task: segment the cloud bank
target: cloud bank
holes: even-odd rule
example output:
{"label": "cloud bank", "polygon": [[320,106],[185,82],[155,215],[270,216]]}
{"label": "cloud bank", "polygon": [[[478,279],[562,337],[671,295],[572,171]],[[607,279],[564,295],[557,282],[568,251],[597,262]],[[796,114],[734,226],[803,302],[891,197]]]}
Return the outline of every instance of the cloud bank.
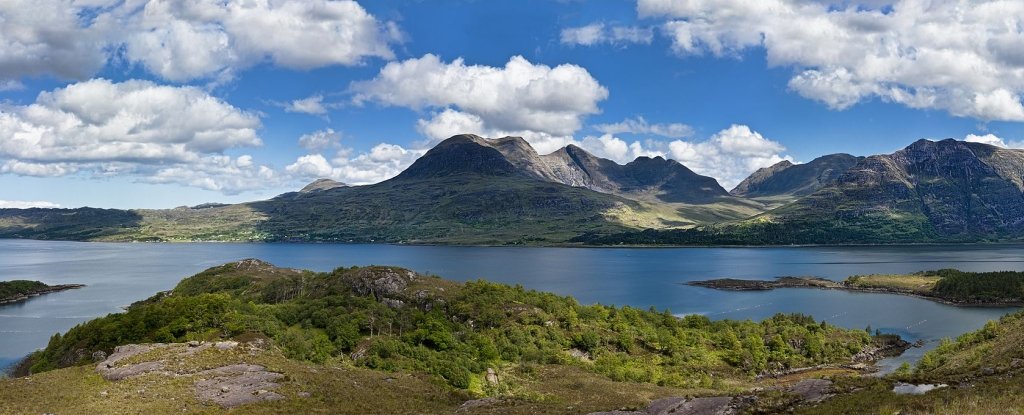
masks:
{"label": "cloud bank", "polygon": [[1021,95],[1024,91],[1024,33],[1019,16],[1024,16],[1024,2],[1009,0],[899,0],[868,7],[841,2],[790,0],[638,0],[637,9],[641,18],[662,19],[662,32],[670,38],[675,52],[684,56],[709,54],[722,57],[737,56],[748,48],[764,48],[770,66],[793,67],[796,71],[788,86],[801,95],[840,111],[868,99],[879,99],[918,109],[933,109],[985,121],[1024,121]]}

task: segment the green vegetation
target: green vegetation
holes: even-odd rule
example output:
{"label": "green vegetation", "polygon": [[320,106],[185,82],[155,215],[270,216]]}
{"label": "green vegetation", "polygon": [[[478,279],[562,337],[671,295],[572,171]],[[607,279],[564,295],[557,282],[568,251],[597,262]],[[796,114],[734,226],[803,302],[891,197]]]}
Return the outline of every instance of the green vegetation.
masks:
{"label": "green vegetation", "polygon": [[[999,321],[991,321],[979,330],[961,335],[955,340],[946,339],[935,349],[925,354],[914,369],[903,368],[886,379],[858,378],[840,379],[837,390],[839,395],[816,406],[801,408],[796,413],[816,414],[820,413],[937,414],[970,414],[1019,413],[1024,406],[1024,335],[1024,311],[1003,316]],[[949,385],[920,395],[897,395],[892,392],[893,385],[899,381],[916,384]]]}
{"label": "green vegetation", "polygon": [[6,281],[0,282],[0,302],[2,302],[9,299],[16,298],[48,288],[49,286],[39,281],[17,280],[12,281]]}
{"label": "green vegetation", "polygon": [[38,281],[18,280],[10,281],[0,282],[0,304],[15,302],[24,300],[29,297],[39,295],[71,289],[83,287],[82,285],[74,284],[57,285],[51,286]]}
{"label": "green vegetation", "polygon": [[952,269],[944,269],[935,272],[941,279],[935,284],[934,292],[939,295],[980,302],[1021,301],[1024,297],[1024,273],[1012,271],[988,272],[965,272]]}
{"label": "green vegetation", "polygon": [[861,275],[851,276],[844,281],[848,287],[891,289],[921,294],[928,294],[932,292],[937,282],[943,278],[933,272],[922,272],[913,274],[881,274]]}
{"label": "green vegetation", "polygon": [[953,269],[943,269],[935,271],[927,271],[910,274],[879,274],[851,276],[840,282],[812,277],[781,277],[774,280],[743,280],[730,278],[702,281],[695,281],[688,284],[723,290],[767,290],[779,288],[814,288],[893,293],[919,296],[954,305],[995,306],[1020,305],[1024,304],[1024,272],[1010,271],[986,272],[966,272]]}
{"label": "green vegetation", "polygon": [[637,382],[679,387],[720,389],[749,383],[755,375],[766,371],[844,362],[873,342],[865,331],[841,329],[802,315],[778,315],[764,321],[714,321],[702,316],[674,317],[668,312],[598,305],[581,305],[571,298],[482,281],[460,284],[391,267],[343,268],[324,274],[280,269],[252,259],[214,268],[182,281],[174,290],[133,305],[126,312],[90,321],[52,338],[47,348],[31,356],[31,371],[36,373],[87,362],[94,351],[111,352],[115,346],[130,343],[212,340],[256,333],[273,338],[288,358],[318,363],[343,361],[359,367],[390,371],[424,372],[437,377],[453,388],[482,393],[482,378],[487,368],[537,364],[570,365],[618,382]]}

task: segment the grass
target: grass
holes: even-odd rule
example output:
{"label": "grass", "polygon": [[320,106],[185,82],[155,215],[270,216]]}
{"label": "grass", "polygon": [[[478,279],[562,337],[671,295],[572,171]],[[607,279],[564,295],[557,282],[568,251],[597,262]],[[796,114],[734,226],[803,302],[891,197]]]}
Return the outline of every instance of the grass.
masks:
{"label": "grass", "polygon": [[884,288],[902,290],[922,294],[928,294],[932,292],[936,284],[941,278],[940,276],[928,273],[916,273],[914,274],[879,274],[851,276],[845,281],[851,286],[861,288]]}
{"label": "grass", "polygon": [[[289,413],[322,414],[451,414],[473,396],[462,391],[453,390],[427,376],[400,371],[386,372],[355,367],[340,359],[319,365],[288,359],[273,349],[252,354],[241,347],[228,351],[209,349],[186,358],[170,361],[169,370],[182,375],[174,376],[150,374],[115,382],[106,381],[89,366],[72,367],[21,378],[0,380],[0,414],[50,413],[67,414],[153,414],[176,413],[209,414],[224,412],[221,408],[197,401],[193,392],[195,377],[187,375],[201,370],[241,363],[258,364],[285,375],[277,392],[285,396],[285,400],[247,405],[231,410],[235,414],[266,414]],[[668,396],[705,395],[713,391],[696,389],[690,390],[639,383],[616,382],[575,367],[560,365],[509,366],[501,370],[501,381],[505,388],[494,404],[460,412],[470,414],[575,414],[601,410],[644,407],[651,400]],[[134,358],[125,363],[157,360],[170,357],[164,350],[156,350]],[[299,393],[309,393],[309,397],[301,397]]]}

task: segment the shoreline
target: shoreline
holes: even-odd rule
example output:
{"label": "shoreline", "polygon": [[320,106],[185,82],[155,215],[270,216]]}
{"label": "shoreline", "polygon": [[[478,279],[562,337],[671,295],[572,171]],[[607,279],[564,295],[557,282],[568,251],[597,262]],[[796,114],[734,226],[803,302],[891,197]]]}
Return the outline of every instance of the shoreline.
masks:
{"label": "shoreline", "polygon": [[0,298],[0,306],[26,301],[35,297],[47,294],[86,287],[84,284],[63,284],[59,285],[48,286],[47,288],[36,290],[5,298]]}
{"label": "shoreline", "polygon": [[848,281],[835,281],[817,277],[787,277],[778,277],[774,280],[748,280],[727,278],[685,282],[680,284],[726,291],[769,291],[777,289],[802,288],[807,289],[830,290],[863,293],[890,294],[918,298],[956,307],[973,308],[1001,308],[1024,307],[1024,300],[996,301],[975,301],[939,296],[893,287],[864,287],[851,285]]}

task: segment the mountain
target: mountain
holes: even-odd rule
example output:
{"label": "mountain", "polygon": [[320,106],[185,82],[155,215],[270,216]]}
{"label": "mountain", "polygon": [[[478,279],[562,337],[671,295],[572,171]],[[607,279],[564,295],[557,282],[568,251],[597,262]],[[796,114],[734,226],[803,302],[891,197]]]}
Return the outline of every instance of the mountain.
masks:
{"label": "mountain", "polygon": [[[697,227],[692,229],[628,231],[617,235],[581,235],[571,241],[592,244],[748,245],[807,244],[874,244],[1009,241],[1024,241],[1024,150],[1006,149],[985,144],[946,139],[939,141],[920,140],[897,152],[864,158],[829,184],[812,193],[783,206],[742,221]],[[796,166],[776,170],[786,171]]]}
{"label": "mountain", "polygon": [[766,215],[784,222],[841,222],[847,227],[870,233],[887,232],[943,240],[976,240],[1018,238],[1024,234],[1024,151],[947,139],[939,141],[920,140],[895,153],[868,157],[838,177],[834,183]]}
{"label": "mountain", "polygon": [[652,200],[669,203],[707,203],[730,195],[714,178],[698,175],[678,162],[660,157],[640,157],[624,166],[610,160],[597,157],[574,145],[570,145],[547,155],[539,155],[522,137],[508,137],[492,139],[466,134],[449,138],[436,146],[400,175],[396,179],[435,177],[470,171],[485,175],[520,176],[613,194],[633,199]]}
{"label": "mountain", "polygon": [[735,196],[752,198],[769,197],[785,197],[806,196],[834,182],[845,172],[864,158],[841,153],[823,156],[803,164],[794,164],[788,161],[782,161],[771,166],[759,169],[729,192]]}
{"label": "mountain", "polygon": [[329,190],[342,187],[349,187],[345,184],[331,179],[321,178],[312,182],[301,189],[298,193],[308,193],[312,192]]}
{"label": "mountain", "polygon": [[671,159],[641,157],[623,166],[572,146],[541,156],[520,137],[490,139],[463,134],[441,142],[395,178],[376,184],[356,187],[320,179],[301,190],[259,202],[156,210],[53,209],[0,209],[0,237],[17,238],[124,241],[316,241],[544,245],[568,243],[607,244],[745,245],[1012,241],[1024,239],[1024,152],[977,143],[921,140],[895,153],[861,158],[841,154],[822,157],[801,165],[783,163],[758,171],[729,194],[713,179],[697,174]]}
{"label": "mountain", "polygon": [[762,211],[759,204],[730,196],[713,179],[695,174],[677,162],[658,158],[640,158],[624,166],[594,156],[574,146],[549,155],[540,156],[523,138],[514,137],[487,139],[472,135],[457,135],[438,144],[396,177],[373,185],[349,186],[327,179],[316,180],[299,191],[286,193],[269,200],[238,204],[162,210],[79,210],[57,209],[0,210],[0,237],[47,239],[161,241],[223,240],[250,241],[340,241],[493,244],[556,244],[583,233],[616,233],[632,229],[681,227],[717,221],[741,219]]}

